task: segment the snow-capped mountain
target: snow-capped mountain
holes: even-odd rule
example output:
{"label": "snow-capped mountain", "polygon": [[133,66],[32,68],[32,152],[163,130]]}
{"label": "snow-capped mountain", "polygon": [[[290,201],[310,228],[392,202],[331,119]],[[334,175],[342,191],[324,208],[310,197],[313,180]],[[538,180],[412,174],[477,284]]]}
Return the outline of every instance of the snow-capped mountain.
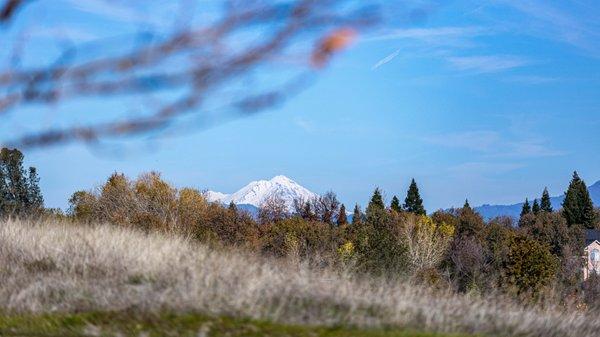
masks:
{"label": "snow-capped mountain", "polygon": [[208,191],[206,195],[209,201],[214,202],[220,202],[226,204],[233,202],[239,205],[252,205],[258,207],[268,198],[273,196],[283,199],[290,210],[292,209],[294,199],[309,200],[319,196],[317,194],[310,191],[284,175],[278,175],[269,180],[264,180],[254,181],[232,194],[226,194],[212,191]]}
{"label": "snow-capped mountain", "polygon": [[228,197],[228,195],[220,192],[208,191],[204,193],[209,202],[212,202],[221,201]]}

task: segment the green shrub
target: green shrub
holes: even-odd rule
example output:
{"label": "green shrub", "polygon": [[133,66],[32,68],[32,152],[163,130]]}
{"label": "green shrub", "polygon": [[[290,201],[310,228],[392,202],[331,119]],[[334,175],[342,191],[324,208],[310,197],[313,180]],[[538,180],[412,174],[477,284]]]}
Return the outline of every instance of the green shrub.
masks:
{"label": "green shrub", "polygon": [[513,287],[519,295],[528,294],[536,295],[555,278],[558,266],[558,259],[550,253],[548,246],[544,245],[533,239],[523,234],[519,234],[510,239],[508,256],[503,269],[505,286]]}
{"label": "green shrub", "polygon": [[337,254],[337,249],[341,243],[335,235],[335,231],[327,224],[315,221],[308,221],[298,217],[293,217],[269,224],[265,225],[261,236],[262,244],[262,251],[267,254],[279,257],[290,256],[290,255],[302,258],[309,258],[315,255],[328,256],[332,257]]}

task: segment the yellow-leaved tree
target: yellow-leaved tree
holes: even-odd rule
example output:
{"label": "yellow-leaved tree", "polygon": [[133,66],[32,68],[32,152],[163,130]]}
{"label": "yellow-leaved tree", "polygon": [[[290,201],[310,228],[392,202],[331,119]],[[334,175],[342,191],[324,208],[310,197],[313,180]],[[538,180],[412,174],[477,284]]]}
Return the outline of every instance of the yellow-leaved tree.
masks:
{"label": "yellow-leaved tree", "polygon": [[406,247],[409,266],[415,273],[425,269],[435,268],[440,263],[448,248],[454,234],[455,230],[454,226],[443,223],[435,223],[429,216],[420,215],[406,214],[405,220],[403,225],[400,229],[401,238],[404,242]]}

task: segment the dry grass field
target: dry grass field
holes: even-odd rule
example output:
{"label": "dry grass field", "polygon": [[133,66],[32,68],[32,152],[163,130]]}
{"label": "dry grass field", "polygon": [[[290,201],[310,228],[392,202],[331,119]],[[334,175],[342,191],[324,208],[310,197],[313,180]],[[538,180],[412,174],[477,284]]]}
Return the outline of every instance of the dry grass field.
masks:
{"label": "dry grass field", "polygon": [[4,317],[0,322],[0,333],[19,322],[26,322],[23,317],[40,317],[122,312],[149,317],[159,317],[165,313],[180,315],[198,314],[207,317],[231,317],[248,320],[300,326],[347,327],[362,329],[392,329],[433,333],[458,333],[497,336],[597,336],[600,329],[599,316],[575,312],[564,312],[559,308],[526,308],[514,303],[495,299],[484,299],[429,290],[411,284],[373,279],[363,279],[331,270],[315,269],[301,263],[268,260],[233,251],[213,250],[180,237],[144,233],[108,225],[89,226],[49,221],[35,223],[23,221],[8,220],[0,224],[0,309]]}

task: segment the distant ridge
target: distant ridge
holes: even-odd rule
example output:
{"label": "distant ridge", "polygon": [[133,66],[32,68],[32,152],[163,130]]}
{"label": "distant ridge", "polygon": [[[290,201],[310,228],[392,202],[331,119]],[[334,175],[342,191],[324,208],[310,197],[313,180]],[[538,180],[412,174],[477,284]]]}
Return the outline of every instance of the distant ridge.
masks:
{"label": "distant ridge", "polygon": [[[498,216],[509,216],[515,218],[519,217],[524,202],[507,205],[492,205],[486,204],[473,208],[486,219],[491,219]],[[592,200],[596,207],[600,206],[600,181],[599,181],[588,187]],[[562,208],[562,203],[564,199],[564,195],[551,197],[551,201],[552,205],[555,210]],[[530,198],[531,203],[534,200]]]}

